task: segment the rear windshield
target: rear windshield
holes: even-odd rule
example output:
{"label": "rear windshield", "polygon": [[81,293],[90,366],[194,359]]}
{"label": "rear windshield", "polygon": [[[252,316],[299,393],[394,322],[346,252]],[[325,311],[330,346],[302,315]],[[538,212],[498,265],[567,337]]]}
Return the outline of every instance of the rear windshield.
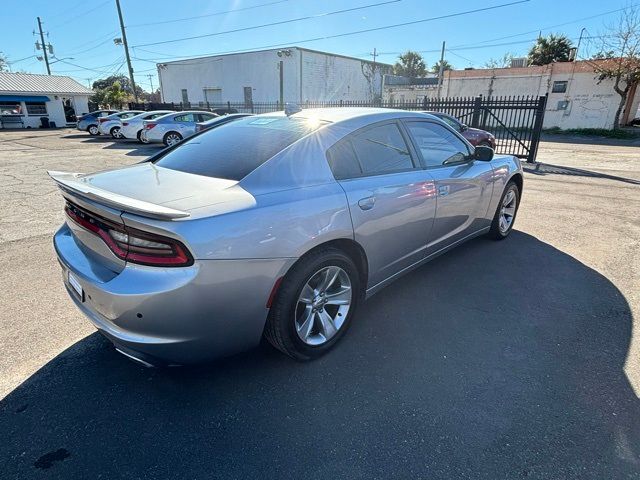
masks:
{"label": "rear windshield", "polygon": [[320,127],[323,123],[313,122],[300,118],[276,117],[260,117],[243,118],[211,129],[187,141],[154,162],[158,166],[193,174],[232,180],[240,180],[283,149]]}

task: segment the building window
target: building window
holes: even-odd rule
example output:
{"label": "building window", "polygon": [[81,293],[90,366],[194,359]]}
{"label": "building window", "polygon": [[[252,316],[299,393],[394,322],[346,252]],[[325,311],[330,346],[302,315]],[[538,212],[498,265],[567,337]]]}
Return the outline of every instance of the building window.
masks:
{"label": "building window", "polygon": [[181,92],[182,98],[182,102],[186,104],[187,103],[189,103],[188,94],[187,89],[182,89]]}
{"label": "building window", "polygon": [[28,115],[47,115],[46,103],[42,102],[26,102],[26,108]]}
{"label": "building window", "polygon": [[552,89],[552,93],[565,93],[567,89],[568,81],[554,81],[553,84]]}
{"label": "building window", "polygon": [[0,115],[21,115],[21,104],[18,102],[0,102]]}

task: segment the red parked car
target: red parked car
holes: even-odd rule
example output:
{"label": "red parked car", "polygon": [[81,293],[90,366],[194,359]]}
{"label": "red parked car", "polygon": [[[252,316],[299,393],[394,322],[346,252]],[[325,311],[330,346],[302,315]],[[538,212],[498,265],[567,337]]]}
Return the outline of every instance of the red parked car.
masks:
{"label": "red parked car", "polygon": [[446,113],[430,111],[426,111],[423,113],[428,113],[439,118],[449,125],[457,131],[474,146],[487,146],[496,149],[496,141],[494,136],[489,132],[479,129],[469,127],[454,117]]}

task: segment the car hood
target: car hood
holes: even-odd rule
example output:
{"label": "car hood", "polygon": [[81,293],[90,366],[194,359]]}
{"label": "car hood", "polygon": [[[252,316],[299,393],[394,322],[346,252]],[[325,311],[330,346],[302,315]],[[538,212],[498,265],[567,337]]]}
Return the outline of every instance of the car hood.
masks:
{"label": "car hood", "polygon": [[196,175],[157,166],[149,161],[137,165],[85,175],[75,175],[69,184],[72,189],[82,192],[83,188],[91,192],[92,200],[102,201],[122,210],[145,216],[145,208],[136,208],[136,205],[142,205],[152,213],[154,205],[177,211],[186,212],[191,218],[226,213],[255,206],[255,198],[238,185],[238,181]]}

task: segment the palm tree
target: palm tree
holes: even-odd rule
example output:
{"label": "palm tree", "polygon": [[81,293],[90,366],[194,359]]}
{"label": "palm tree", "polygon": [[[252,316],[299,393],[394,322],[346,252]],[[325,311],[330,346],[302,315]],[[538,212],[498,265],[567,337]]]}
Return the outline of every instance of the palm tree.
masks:
{"label": "palm tree", "polygon": [[572,45],[572,41],[564,35],[559,35],[551,34],[547,37],[539,37],[536,42],[531,48],[528,55],[530,65],[544,65],[556,62],[569,61],[570,52]]}

